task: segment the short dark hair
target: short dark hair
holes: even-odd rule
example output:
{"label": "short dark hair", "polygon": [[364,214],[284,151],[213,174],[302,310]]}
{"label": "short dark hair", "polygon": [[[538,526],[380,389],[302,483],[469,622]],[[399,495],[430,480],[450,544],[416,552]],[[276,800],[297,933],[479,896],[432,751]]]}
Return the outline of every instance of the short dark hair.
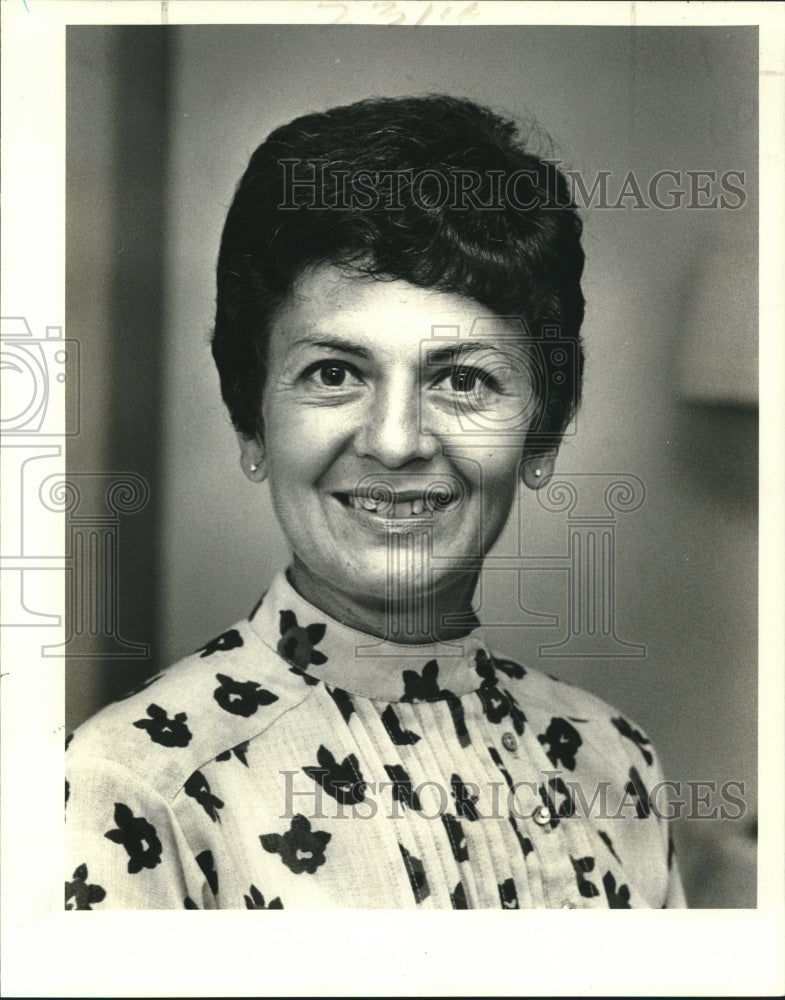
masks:
{"label": "short dark hair", "polygon": [[463,294],[500,316],[522,316],[529,335],[571,344],[570,369],[565,378],[563,356],[551,350],[542,354],[545,370],[538,379],[541,413],[535,429],[543,448],[557,445],[579,402],[583,357],[579,334],[585,308],[580,283],[583,268],[582,225],[564,177],[555,164],[526,148],[515,123],[472,101],[442,95],[371,99],[307,115],[275,129],[253,154],[236,191],[224,226],[217,268],[217,306],[212,348],[224,399],[236,429],[246,437],[261,436],[261,402],[266,372],[266,350],[272,319],[308,266],[326,263],[381,279],[401,279],[420,287]]}

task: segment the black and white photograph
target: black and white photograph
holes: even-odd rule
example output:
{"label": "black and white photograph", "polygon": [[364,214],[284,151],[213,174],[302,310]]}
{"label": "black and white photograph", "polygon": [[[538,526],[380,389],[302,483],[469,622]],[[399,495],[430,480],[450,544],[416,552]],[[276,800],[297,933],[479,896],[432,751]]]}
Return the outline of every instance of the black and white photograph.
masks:
{"label": "black and white photograph", "polygon": [[[782,5],[577,5],[414,2],[48,4],[3,4],[4,29],[19,45],[4,61],[2,378],[3,882],[10,995],[31,995],[67,981],[66,995],[463,995],[696,993],[716,983],[729,994],[779,992],[782,930],[782,163]],[[535,935],[547,969],[476,969],[477,945],[503,953]],[[24,964],[20,949],[37,923],[63,956],[62,973]],[[644,944],[676,957],[634,982]],[[669,910],[661,915],[579,917],[555,910]],[[229,973],[206,949],[217,938],[241,952]],[[379,975],[385,940],[402,967]],[[222,922],[183,911],[229,910]]]}

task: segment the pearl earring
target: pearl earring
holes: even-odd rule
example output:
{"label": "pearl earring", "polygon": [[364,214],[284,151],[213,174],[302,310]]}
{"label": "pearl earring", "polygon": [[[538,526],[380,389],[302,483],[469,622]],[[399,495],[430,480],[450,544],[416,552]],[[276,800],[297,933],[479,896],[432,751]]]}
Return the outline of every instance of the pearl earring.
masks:
{"label": "pearl earring", "polygon": [[534,476],[538,478],[542,477],[542,471],[539,467],[534,470]]}
{"label": "pearl earring", "polygon": [[253,463],[251,464],[250,465],[250,470],[253,474],[254,473],[258,470],[259,466],[258,464]]}

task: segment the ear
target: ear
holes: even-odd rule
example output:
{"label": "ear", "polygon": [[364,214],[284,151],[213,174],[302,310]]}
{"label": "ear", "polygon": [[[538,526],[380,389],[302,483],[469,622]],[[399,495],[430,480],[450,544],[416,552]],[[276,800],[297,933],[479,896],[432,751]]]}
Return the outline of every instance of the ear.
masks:
{"label": "ear", "polygon": [[260,483],[267,478],[267,468],[265,450],[262,442],[255,437],[249,438],[237,431],[237,437],[240,449],[241,468],[248,479],[253,482]]}
{"label": "ear", "polygon": [[539,489],[549,481],[554,471],[558,448],[543,451],[541,447],[537,449],[530,447],[525,447],[521,464],[521,477],[526,486],[533,490]]}

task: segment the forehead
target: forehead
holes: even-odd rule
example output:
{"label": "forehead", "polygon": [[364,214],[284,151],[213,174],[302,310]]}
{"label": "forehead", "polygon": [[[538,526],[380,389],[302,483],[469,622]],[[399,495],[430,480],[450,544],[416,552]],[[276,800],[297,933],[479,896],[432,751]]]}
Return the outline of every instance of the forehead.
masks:
{"label": "forehead", "polygon": [[359,337],[371,347],[401,348],[418,346],[425,339],[479,339],[491,346],[497,338],[508,342],[517,330],[510,320],[489,314],[489,310],[470,298],[455,293],[417,287],[403,280],[381,280],[357,273],[348,273],[330,265],[322,265],[307,270],[296,282],[292,292],[273,323],[273,336],[282,345],[325,334],[350,334],[353,339]]}

